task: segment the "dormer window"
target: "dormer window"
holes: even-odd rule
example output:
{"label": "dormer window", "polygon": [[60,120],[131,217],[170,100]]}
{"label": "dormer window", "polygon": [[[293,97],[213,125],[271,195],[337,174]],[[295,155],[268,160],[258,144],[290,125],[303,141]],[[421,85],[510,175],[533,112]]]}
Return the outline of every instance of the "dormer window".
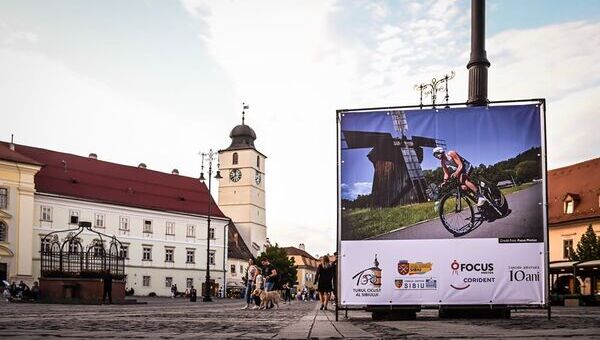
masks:
{"label": "dormer window", "polygon": [[576,207],[576,206],[580,200],[580,199],[579,195],[570,193],[568,193],[565,197],[563,201],[564,203],[564,213],[567,214],[573,214]]}
{"label": "dormer window", "polygon": [[234,152],[232,158],[232,163],[233,165],[237,165],[238,163],[238,153],[236,152]]}

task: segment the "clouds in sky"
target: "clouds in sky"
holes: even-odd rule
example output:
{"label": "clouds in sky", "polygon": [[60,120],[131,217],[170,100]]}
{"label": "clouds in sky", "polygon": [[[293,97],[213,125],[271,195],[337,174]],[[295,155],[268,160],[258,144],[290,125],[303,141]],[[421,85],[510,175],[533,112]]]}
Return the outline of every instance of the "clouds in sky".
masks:
{"label": "clouds in sky", "polygon": [[[335,249],[336,218],[335,109],[412,104],[419,100],[412,86],[454,70],[457,76],[450,83],[451,102],[466,101],[470,14],[468,1],[217,1],[183,0],[178,3],[133,2],[121,7],[121,2],[100,2],[87,12],[82,4],[74,17],[60,18],[61,13],[72,13],[72,2],[37,3],[17,2],[0,4],[0,110],[3,122],[0,131],[0,139],[7,140],[13,132],[22,143],[79,154],[98,153],[101,159],[134,165],[144,161],[150,168],[168,172],[176,166],[183,175],[196,176],[199,170],[198,150],[224,147],[229,144],[228,132],[239,122],[242,101],[251,104],[246,121],[258,135],[256,146],[266,155],[267,219],[269,238],[283,245],[306,244],[308,252],[322,254]],[[592,146],[600,144],[600,135],[594,130],[600,123],[593,100],[599,96],[600,25],[592,21],[579,20],[503,31],[488,36],[487,47],[490,62],[490,100],[547,96],[549,164],[552,168],[599,156]],[[357,196],[364,187],[342,188]],[[515,3],[496,2],[494,7],[511,6]]]}

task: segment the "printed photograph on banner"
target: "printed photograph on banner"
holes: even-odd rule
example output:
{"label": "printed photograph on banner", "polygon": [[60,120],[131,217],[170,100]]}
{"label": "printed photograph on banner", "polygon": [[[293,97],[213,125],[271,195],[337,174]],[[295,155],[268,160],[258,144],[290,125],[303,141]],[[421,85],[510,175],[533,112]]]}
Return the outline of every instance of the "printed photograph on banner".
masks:
{"label": "printed photograph on banner", "polygon": [[340,188],[342,209],[341,240],[391,240],[414,239],[495,238],[501,243],[543,242],[543,227],[542,124],[539,105],[511,105],[507,106],[349,112],[341,114],[341,181]]}

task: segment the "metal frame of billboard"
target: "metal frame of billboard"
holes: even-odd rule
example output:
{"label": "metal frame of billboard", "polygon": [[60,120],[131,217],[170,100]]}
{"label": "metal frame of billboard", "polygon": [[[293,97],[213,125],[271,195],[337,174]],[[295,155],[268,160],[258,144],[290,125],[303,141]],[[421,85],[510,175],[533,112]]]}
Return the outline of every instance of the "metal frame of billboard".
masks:
{"label": "metal frame of billboard", "polygon": [[[485,307],[494,308],[547,309],[547,318],[551,319],[550,284],[548,276],[549,262],[549,240],[548,217],[548,198],[547,175],[547,142],[546,119],[546,98],[535,98],[533,99],[522,99],[495,101],[491,101],[485,106],[499,106],[515,104],[535,104],[539,105],[541,110],[542,156],[543,160],[542,164],[543,198],[544,246],[545,250],[544,259],[544,273],[545,283],[544,288],[545,304],[535,305],[502,305],[498,304],[480,305],[461,305],[452,307],[478,308]],[[341,248],[341,194],[340,190],[341,170],[341,145],[340,141],[341,127],[341,115],[351,112],[356,113],[360,111],[365,112],[387,110],[412,109],[438,109],[461,107],[468,107],[467,103],[450,103],[439,105],[417,105],[391,106],[336,110],[336,188],[337,196],[336,207],[337,211],[336,246],[336,251],[338,255]],[[339,265],[341,258],[338,256],[336,260],[338,263],[336,277],[336,299],[335,313],[336,321],[338,321],[338,312],[343,309],[346,313],[346,319],[348,310],[363,310],[367,308],[367,305],[346,305],[342,306],[338,297],[341,285]],[[421,306],[421,308],[440,308],[444,305],[428,306]],[[390,311],[395,306],[401,307],[407,305],[398,304],[394,305],[389,305]]]}

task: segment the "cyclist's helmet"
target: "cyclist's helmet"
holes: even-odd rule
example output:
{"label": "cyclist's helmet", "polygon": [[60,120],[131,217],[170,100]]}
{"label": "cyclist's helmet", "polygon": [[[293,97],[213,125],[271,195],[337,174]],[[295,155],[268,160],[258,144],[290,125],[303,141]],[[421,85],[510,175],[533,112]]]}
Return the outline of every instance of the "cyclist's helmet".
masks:
{"label": "cyclist's helmet", "polygon": [[444,148],[440,147],[435,147],[432,152],[434,157],[440,159],[445,152]]}

